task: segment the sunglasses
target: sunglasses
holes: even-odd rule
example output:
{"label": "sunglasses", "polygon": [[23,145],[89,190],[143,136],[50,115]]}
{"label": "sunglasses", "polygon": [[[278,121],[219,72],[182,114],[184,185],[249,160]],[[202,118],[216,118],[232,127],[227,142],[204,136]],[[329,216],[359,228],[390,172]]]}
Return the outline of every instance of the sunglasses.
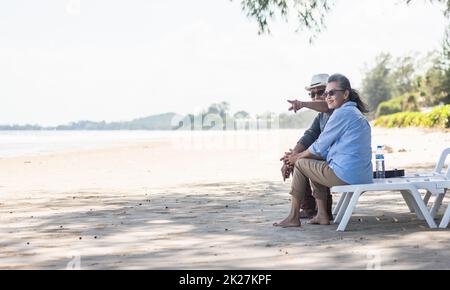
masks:
{"label": "sunglasses", "polygon": [[328,97],[332,97],[337,93],[335,92],[342,91],[346,91],[342,89],[332,89],[334,90],[326,91],[324,92],[323,95],[326,99]]}
{"label": "sunglasses", "polygon": [[319,97],[323,95],[325,91],[326,90],[320,90],[316,92],[310,92],[309,94],[311,98],[315,98],[316,96]]}

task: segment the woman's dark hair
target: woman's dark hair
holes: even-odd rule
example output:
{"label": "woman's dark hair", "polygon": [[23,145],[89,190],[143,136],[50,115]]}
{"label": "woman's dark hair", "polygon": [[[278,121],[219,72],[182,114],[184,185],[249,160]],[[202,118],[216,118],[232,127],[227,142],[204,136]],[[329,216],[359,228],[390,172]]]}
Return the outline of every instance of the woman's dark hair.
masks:
{"label": "woman's dark hair", "polygon": [[369,112],[367,104],[364,103],[361,98],[359,94],[356,90],[352,89],[351,86],[350,82],[347,77],[341,74],[332,74],[328,79],[328,83],[332,82],[336,82],[338,83],[340,88],[344,90],[348,90],[349,92],[349,100],[354,102],[357,104],[357,108],[363,113],[367,113]]}

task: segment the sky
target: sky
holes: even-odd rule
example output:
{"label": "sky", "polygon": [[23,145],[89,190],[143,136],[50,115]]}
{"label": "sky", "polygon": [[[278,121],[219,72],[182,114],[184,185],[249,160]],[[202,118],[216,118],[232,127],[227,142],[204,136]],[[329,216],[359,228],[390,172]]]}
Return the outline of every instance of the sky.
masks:
{"label": "sky", "polygon": [[445,28],[449,21],[443,15],[441,5],[430,5],[424,0],[416,0],[408,7],[400,0],[338,0],[326,17],[326,28],[311,45],[305,32],[296,32],[295,18],[288,23],[276,21],[271,25],[272,35],[258,35],[257,23],[242,12],[239,0],[39,0],[0,1],[0,124],[26,124],[57,125],[79,120],[108,121],[127,120],[164,112],[197,113],[213,102],[228,101],[232,111],[245,110],[251,113],[288,111],[287,99],[307,99],[305,88],[314,73],[342,73],[348,77],[354,87],[359,88],[366,67],[370,67],[378,53],[389,52],[396,57],[417,53],[421,55],[441,47]]}

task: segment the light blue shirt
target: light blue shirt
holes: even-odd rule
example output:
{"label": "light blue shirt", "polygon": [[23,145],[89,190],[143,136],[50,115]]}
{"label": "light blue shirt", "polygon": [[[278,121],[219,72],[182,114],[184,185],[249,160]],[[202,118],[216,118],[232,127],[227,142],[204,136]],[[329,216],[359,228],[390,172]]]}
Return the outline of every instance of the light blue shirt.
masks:
{"label": "light blue shirt", "polygon": [[348,184],[364,184],[373,182],[373,177],[371,157],[371,128],[367,120],[364,116],[358,109],[355,102],[350,101],[343,104],[340,108],[336,109],[328,121],[324,130],[319,137],[308,149],[312,154],[324,158],[333,170],[337,177]]}

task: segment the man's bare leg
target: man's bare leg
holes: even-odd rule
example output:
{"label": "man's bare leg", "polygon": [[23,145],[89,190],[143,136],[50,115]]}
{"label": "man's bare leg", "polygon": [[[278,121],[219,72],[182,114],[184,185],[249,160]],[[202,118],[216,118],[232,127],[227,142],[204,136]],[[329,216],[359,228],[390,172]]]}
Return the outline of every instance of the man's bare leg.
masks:
{"label": "man's bare leg", "polygon": [[296,197],[292,196],[291,209],[289,215],[284,220],[279,223],[274,223],[273,226],[277,227],[281,227],[285,228],[290,227],[300,227],[301,225],[299,214],[300,207],[300,203],[298,199]]}
{"label": "man's bare leg", "polygon": [[327,214],[327,199],[323,200],[316,199],[318,200],[316,200],[318,211],[318,212],[316,216],[307,223],[312,224],[328,225],[330,224],[328,212]]}

